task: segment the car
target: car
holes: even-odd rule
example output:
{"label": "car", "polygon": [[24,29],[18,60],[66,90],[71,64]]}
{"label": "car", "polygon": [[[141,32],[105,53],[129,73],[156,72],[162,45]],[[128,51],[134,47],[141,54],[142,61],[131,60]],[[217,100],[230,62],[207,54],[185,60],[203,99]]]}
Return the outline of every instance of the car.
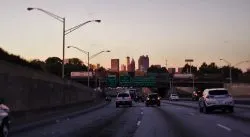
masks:
{"label": "car", "polygon": [[111,97],[110,96],[106,96],[105,99],[105,101],[111,101]]}
{"label": "car", "polygon": [[160,98],[158,94],[156,93],[150,93],[147,98],[145,103],[147,107],[150,105],[155,105],[160,106],[161,104]]}
{"label": "car", "polygon": [[234,111],[234,101],[232,97],[228,92],[227,89],[223,88],[214,88],[212,89],[205,89],[202,96],[199,100],[199,111],[204,113],[208,113],[214,111],[212,110],[220,109],[224,111],[225,113],[227,109],[230,113],[233,113]]}
{"label": "car", "polygon": [[1,123],[0,128],[0,137],[8,137],[9,133],[9,129],[10,125],[9,127],[10,122],[9,117],[9,111],[10,111],[8,107],[5,105],[1,103],[0,104],[0,125]]}
{"label": "car", "polygon": [[199,99],[202,95],[202,91],[198,90],[200,91],[194,91],[192,94],[192,100],[194,101],[198,101]]}
{"label": "car", "polygon": [[132,100],[131,96],[129,92],[121,92],[120,94],[119,92],[116,98],[116,107],[119,107],[121,105],[129,105],[127,106],[132,107]]}
{"label": "car", "polygon": [[170,94],[169,99],[170,101],[174,100],[178,101],[179,100],[179,96],[176,94]]}

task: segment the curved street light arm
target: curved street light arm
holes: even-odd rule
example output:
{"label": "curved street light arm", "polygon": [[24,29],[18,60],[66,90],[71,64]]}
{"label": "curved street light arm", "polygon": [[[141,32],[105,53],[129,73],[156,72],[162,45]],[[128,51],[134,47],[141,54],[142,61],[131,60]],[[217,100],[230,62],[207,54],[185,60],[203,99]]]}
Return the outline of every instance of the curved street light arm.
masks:
{"label": "curved street light arm", "polygon": [[90,53],[88,52],[83,50],[77,47],[73,46],[68,46],[68,48],[74,48],[88,55]]}
{"label": "curved street light arm", "polygon": [[228,61],[224,59],[219,59],[225,62],[230,66],[231,66],[231,63]]}
{"label": "curved street light arm", "polygon": [[87,21],[78,25],[75,26],[69,29],[65,30],[65,35],[69,34],[70,33],[83,26],[84,25],[85,25],[91,22],[100,22],[100,20],[90,20],[88,21]]}
{"label": "curved street light arm", "polygon": [[91,60],[93,58],[104,52],[106,51],[101,51],[97,53],[91,56],[90,57]]}
{"label": "curved street light arm", "polygon": [[40,8],[28,8],[26,9],[31,10],[35,9],[41,11],[50,16],[60,21],[61,22],[63,22],[64,18],[54,14],[48,11],[44,10]]}
{"label": "curved street light arm", "polygon": [[250,62],[250,60],[244,60],[246,61],[242,61],[235,64],[234,66],[241,65],[239,64]]}

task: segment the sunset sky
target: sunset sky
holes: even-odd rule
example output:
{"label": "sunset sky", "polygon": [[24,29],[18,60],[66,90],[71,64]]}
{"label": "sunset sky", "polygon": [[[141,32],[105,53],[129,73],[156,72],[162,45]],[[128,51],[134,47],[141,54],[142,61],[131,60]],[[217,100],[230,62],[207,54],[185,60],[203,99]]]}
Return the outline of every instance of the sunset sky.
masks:
{"label": "sunset sky", "polygon": [[[62,17],[66,17],[66,29],[70,28],[88,20],[97,19],[101,19],[102,23],[91,23],[84,26],[66,36],[66,45],[76,46],[93,54],[103,50],[111,50],[111,53],[104,53],[91,60],[91,63],[99,63],[103,66],[110,67],[110,58],[120,58],[120,64],[125,64],[125,57],[129,56],[135,59],[137,68],[137,61],[140,55],[149,55],[150,60],[150,64],[158,64],[165,65],[165,60],[168,59],[168,67],[179,67],[185,64],[184,59],[189,58],[194,59],[194,65],[201,65],[205,60],[207,63],[214,62],[220,66],[226,64],[218,59],[223,58],[235,64],[240,61],[246,60],[250,60],[250,0],[0,0],[0,47],[11,53],[17,54],[27,59],[39,59],[44,60],[50,56],[55,56],[62,57],[62,23],[45,14],[40,11],[26,11],[27,7],[35,7],[44,9]],[[66,58],[77,57],[86,62],[87,56],[74,49],[66,49]],[[237,66],[245,70],[245,69],[250,66],[250,62]]]}

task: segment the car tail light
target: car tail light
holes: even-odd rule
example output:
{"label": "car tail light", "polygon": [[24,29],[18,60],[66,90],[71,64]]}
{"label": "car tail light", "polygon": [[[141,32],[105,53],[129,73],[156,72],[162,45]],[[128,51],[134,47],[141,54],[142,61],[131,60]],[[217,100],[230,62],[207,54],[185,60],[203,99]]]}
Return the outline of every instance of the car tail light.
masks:
{"label": "car tail light", "polygon": [[233,96],[230,95],[228,95],[226,96],[231,98]]}

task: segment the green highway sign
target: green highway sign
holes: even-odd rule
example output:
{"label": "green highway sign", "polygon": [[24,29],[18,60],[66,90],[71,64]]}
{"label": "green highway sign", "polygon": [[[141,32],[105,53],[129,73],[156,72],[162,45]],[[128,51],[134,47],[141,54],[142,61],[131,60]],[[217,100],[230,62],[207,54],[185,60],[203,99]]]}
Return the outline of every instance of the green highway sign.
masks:
{"label": "green highway sign", "polygon": [[130,87],[132,85],[131,82],[131,77],[129,76],[120,76],[119,86],[124,87]]}
{"label": "green highway sign", "polygon": [[107,82],[108,86],[111,87],[116,87],[117,85],[116,75],[108,75]]}
{"label": "green highway sign", "polygon": [[136,76],[138,77],[134,77],[132,83],[133,83],[133,87],[155,87],[156,85],[156,80],[154,76]]}

